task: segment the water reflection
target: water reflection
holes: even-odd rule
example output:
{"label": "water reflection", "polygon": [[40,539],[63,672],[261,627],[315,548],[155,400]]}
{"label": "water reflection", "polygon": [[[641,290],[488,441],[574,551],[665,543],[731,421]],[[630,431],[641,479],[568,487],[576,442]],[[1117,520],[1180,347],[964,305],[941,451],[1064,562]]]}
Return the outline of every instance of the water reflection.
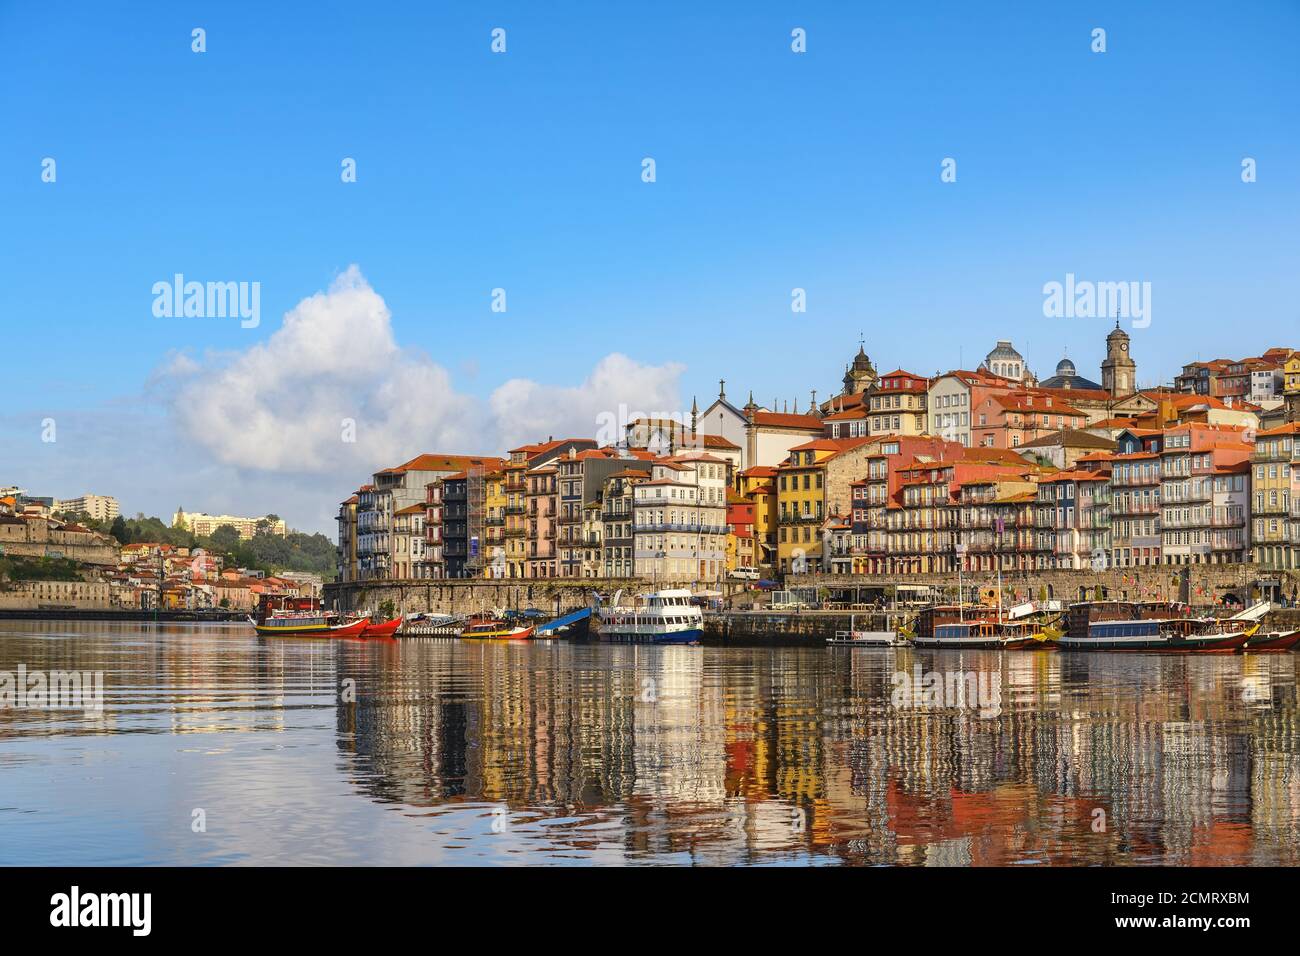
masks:
{"label": "water reflection", "polygon": [[[1296,864],[1300,822],[1294,655],[1199,657],[838,649],[735,649],[409,641],[380,643],[259,640],[239,627],[81,625],[0,623],[0,668],[104,670],[105,713],[0,710],[0,862],[299,863],[764,863],[953,865],[1052,864]],[[189,829],[192,808],[207,808],[207,833]],[[980,700],[959,697],[963,679]]]}

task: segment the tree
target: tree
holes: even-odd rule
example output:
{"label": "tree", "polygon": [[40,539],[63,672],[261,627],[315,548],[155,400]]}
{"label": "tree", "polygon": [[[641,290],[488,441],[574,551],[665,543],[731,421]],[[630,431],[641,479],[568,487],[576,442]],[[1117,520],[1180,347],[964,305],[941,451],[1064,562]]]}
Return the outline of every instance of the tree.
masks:
{"label": "tree", "polygon": [[119,514],[114,520],[108,532],[117,540],[120,545],[124,545],[130,543],[131,539],[130,533],[124,518]]}
{"label": "tree", "polygon": [[215,529],[208,539],[214,549],[226,554],[232,554],[239,549],[241,541],[238,531],[233,525],[225,524]]}

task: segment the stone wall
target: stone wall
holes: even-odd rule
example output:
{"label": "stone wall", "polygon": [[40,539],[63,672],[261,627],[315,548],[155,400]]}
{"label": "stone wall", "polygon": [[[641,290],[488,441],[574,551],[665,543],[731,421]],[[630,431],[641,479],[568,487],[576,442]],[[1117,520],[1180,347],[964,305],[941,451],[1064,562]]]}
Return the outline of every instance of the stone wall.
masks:
{"label": "stone wall", "polygon": [[[1099,586],[1109,598],[1132,600],[1145,599],[1175,599],[1194,604],[1210,604],[1230,593],[1245,602],[1268,591],[1275,597],[1295,597],[1300,586],[1300,572],[1264,568],[1254,563],[1123,568],[1100,571],[1048,570],[1002,576],[1004,600],[1051,599],[1069,601],[1095,598]],[[811,574],[786,576],[786,588],[813,587],[832,591],[857,588],[891,589],[894,585],[931,586],[945,589],[955,598],[959,577],[955,574],[884,575],[880,576]],[[998,580],[995,572],[964,573],[960,579],[969,596],[972,589],[996,589]]]}
{"label": "stone wall", "polygon": [[590,592],[597,591],[607,598],[620,588],[628,591],[648,589],[647,583],[632,580],[582,579],[510,579],[504,580],[459,579],[455,580],[422,580],[334,583],[324,585],[325,606],[345,610],[364,610],[373,612],[389,600],[400,613],[469,614],[495,608],[518,609],[537,608],[549,615],[588,606]]}
{"label": "stone wall", "polygon": [[23,519],[2,516],[0,523],[0,554],[32,558],[61,557],[82,563],[109,567],[116,566],[119,560],[120,550],[112,539],[87,531],[76,532],[57,529],[44,519],[37,518]]}
{"label": "stone wall", "polygon": [[[1002,576],[1004,601],[1055,599],[1068,602],[1097,597],[1099,585],[1105,597],[1127,600],[1163,599],[1210,605],[1231,593],[1244,604],[1261,595],[1261,586],[1274,598],[1295,598],[1300,590],[1300,572],[1262,568],[1253,564],[1166,566],[1113,569],[1101,572],[1053,570]],[[388,600],[400,612],[467,614],[495,608],[537,608],[548,614],[586,606],[592,590],[608,598],[619,589],[635,593],[670,585],[634,579],[600,579],[415,580],[332,583],[323,588],[326,605],[340,609],[375,611]],[[835,592],[859,588],[888,592],[893,585],[928,585],[946,589],[955,598],[958,580],[956,574],[933,574],[886,576],[810,574],[786,576],[786,588],[813,588]],[[756,594],[743,583],[710,584],[708,588],[722,591],[736,604],[747,604]],[[994,573],[963,574],[968,599],[976,589],[996,589],[997,578]],[[864,601],[874,596],[863,593]]]}
{"label": "stone wall", "polygon": [[51,609],[94,609],[105,610],[111,608],[110,585],[104,582],[76,581],[24,581],[0,585],[0,609],[28,610]]}

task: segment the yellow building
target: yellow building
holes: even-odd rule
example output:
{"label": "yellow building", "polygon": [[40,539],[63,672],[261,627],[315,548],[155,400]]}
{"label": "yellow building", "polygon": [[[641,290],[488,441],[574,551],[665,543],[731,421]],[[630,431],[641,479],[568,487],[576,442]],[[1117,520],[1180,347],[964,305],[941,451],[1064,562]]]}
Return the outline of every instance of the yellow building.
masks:
{"label": "yellow building", "polygon": [[778,504],[775,483],[778,475],[777,468],[772,466],[755,466],[737,473],[734,484],[737,497],[750,502],[754,505],[753,540],[752,546],[754,566],[775,566],[777,562]]}
{"label": "yellow building", "polygon": [[922,435],[927,431],[929,379],[899,369],[880,377],[868,394],[868,427],[870,436],[895,435]]}
{"label": "yellow building", "polygon": [[503,507],[504,515],[505,565],[503,577],[512,578],[524,578],[527,559],[527,529],[526,502],[528,449],[513,449],[504,468],[502,489],[507,500]]}
{"label": "yellow building", "polygon": [[777,506],[777,566],[781,573],[796,573],[813,572],[820,569],[822,552],[820,528],[825,516],[825,473],[824,462],[839,451],[835,440],[819,439],[792,448],[788,459],[777,466],[775,479]]}
{"label": "yellow building", "polygon": [[507,498],[505,487],[505,469],[487,472],[484,477],[484,538],[485,558],[482,575],[487,578],[506,577],[506,541],[505,530]]}
{"label": "yellow building", "polygon": [[1283,390],[1286,395],[1300,394],[1300,352],[1292,352],[1283,363]]}

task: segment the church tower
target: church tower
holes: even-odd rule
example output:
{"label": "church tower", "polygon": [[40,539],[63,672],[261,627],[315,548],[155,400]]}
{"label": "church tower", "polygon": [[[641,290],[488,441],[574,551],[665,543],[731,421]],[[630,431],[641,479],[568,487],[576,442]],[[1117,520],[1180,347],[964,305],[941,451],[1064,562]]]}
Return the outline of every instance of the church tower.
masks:
{"label": "church tower", "polygon": [[875,368],[866,354],[862,344],[850,366],[846,367],[846,372],[842,380],[843,388],[842,394],[846,396],[864,392],[874,384],[878,376]]}
{"label": "church tower", "polygon": [[1121,329],[1117,319],[1115,329],[1106,337],[1107,355],[1101,366],[1102,378],[1102,386],[1113,398],[1128,395],[1136,392],[1136,364],[1129,351],[1130,341],[1129,335]]}

